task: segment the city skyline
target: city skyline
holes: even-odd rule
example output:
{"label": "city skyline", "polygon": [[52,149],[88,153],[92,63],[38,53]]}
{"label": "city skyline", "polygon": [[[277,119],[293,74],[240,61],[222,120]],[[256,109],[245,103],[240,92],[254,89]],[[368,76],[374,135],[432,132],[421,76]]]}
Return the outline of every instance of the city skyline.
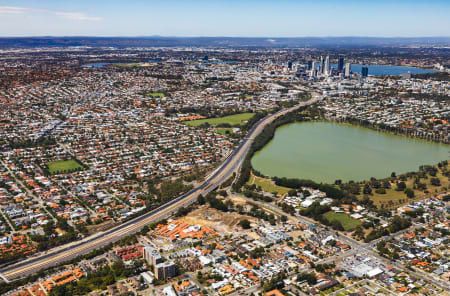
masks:
{"label": "city skyline", "polygon": [[437,0],[424,3],[417,1],[379,1],[375,3],[366,1],[339,1],[331,0],[314,2],[310,1],[207,1],[199,0],[186,2],[175,0],[161,2],[155,1],[130,1],[125,5],[119,1],[94,1],[60,2],[51,0],[39,1],[9,1],[0,1],[0,37],[27,36],[176,36],[182,37],[203,36],[248,37],[299,37],[358,36],[381,37],[425,37],[448,36],[450,5],[447,1]]}

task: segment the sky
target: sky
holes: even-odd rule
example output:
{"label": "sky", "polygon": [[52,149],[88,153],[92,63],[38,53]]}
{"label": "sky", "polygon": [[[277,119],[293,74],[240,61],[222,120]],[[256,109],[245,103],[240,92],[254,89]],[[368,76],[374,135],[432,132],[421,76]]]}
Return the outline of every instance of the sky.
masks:
{"label": "sky", "polygon": [[75,1],[65,0],[0,0],[0,37],[17,36],[207,36],[248,37],[366,36],[381,37],[411,37],[450,36],[450,0],[317,0],[168,0],[79,0]]}

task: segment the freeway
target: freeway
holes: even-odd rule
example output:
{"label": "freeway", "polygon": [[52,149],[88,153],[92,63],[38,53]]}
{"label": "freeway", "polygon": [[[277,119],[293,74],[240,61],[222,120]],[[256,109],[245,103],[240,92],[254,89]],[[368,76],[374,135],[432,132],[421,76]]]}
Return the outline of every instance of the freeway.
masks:
{"label": "freeway", "polygon": [[175,213],[179,208],[187,206],[195,202],[200,194],[206,195],[232,176],[232,174],[238,170],[250,148],[254,138],[269,124],[277,118],[304,106],[310,105],[320,100],[319,94],[314,94],[312,99],[292,107],[280,110],[273,114],[266,116],[256,123],[249,131],[247,135],[238,146],[224,161],[214,172],[210,174],[202,184],[158,208],[148,212],[136,218],[126,222],[109,230],[92,235],[83,239],[51,250],[47,252],[27,259],[6,267],[0,270],[2,277],[10,280],[28,275],[38,271],[67,261],[81,255],[86,254],[95,249],[116,241],[124,237],[137,232],[144,226],[168,217]]}

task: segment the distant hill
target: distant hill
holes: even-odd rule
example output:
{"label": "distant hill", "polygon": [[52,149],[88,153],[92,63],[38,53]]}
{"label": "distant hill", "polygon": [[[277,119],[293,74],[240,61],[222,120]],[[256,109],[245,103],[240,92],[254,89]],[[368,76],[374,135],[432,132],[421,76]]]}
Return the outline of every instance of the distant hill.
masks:
{"label": "distant hill", "polygon": [[79,46],[102,47],[108,46],[121,47],[180,46],[225,47],[344,47],[374,47],[397,46],[450,46],[450,37],[433,37],[399,38],[359,37],[312,37],[290,38],[259,38],[243,37],[239,38],[225,37],[160,37],[156,36],[154,37],[10,37],[0,38],[0,48],[11,47],[19,48],[40,47],[56,47]]}

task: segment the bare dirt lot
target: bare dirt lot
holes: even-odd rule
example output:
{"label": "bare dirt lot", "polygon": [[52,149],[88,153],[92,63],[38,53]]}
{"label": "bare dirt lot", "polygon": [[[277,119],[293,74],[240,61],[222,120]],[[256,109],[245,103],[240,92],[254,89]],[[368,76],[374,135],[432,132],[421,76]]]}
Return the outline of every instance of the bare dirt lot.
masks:
{"label": "bare dirt lot", "polygon": [[254,222],[255,218],[238,214],[239,213],[225,213],[209,207],[205,205],[191,212],[186,216],[179,219],[179,220],[187,223],[193,225],[199,225],[207,227],[212,229],[219,233],[224,233],[228,234],[234,232],[237,227],[240,227],[236,225],[242,220],[246,219]]}

